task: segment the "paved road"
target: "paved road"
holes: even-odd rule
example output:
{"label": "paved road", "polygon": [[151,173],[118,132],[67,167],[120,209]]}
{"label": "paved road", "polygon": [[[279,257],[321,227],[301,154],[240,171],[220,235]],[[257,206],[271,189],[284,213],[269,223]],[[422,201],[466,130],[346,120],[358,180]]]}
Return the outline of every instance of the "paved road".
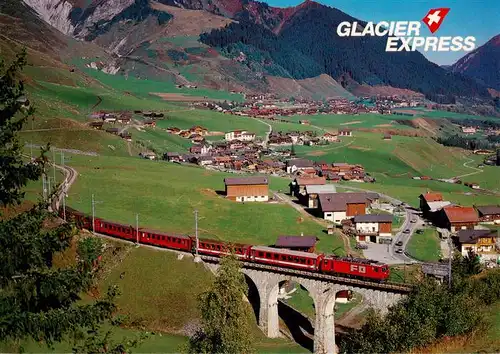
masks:
{"label": "paved road", "polygon": [[[405,250],[410,239],[416,229],[422,226],[424,222],[413,208],[405,207],[405,219],[402,226],[393,239],[393,243],[390,245],[368,244],[369,249],[363,252],[368,258],[381,261],[392,264],[409,263],[418,263],[419,261],[414,259],[403,253],[396,253],[397,249],[401,248]],[[360,188],[342,185],[342,188],[350,190],[365,192],[371,192],[376,193],[393,204],[398,205],[402,204],[403,202],[395,198],[381,193]],[[399,241],[403,242],[402,246],[395,246]],[[408,234],[403,232],[407,229],[411,230]],[[417,221],[415,223],[411,223],[412,218]]]}
{"label": "paved road", "polygon": [[258,119],[256,120],[268,126],[269,129],[265,136],[265,138],[262,144],[263,147],[266,148],[267,148],[268,143],[270,135],[270,134],[272,131],[272,126],[269,124],[263,121],[263,120]]}

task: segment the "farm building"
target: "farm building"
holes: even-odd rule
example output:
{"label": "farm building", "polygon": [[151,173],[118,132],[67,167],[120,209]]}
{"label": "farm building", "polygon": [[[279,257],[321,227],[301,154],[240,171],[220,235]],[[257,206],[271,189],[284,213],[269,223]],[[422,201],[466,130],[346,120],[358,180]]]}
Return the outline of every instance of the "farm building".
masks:
{"label": "farm building", "polygon": [[472,207],[465,207],[459,206],[449,205],[444,207],[437,213],[436,218],[436,223],[440,226],[446,228],[452,232],[455,232],[461,230],[472,230],[479,223],[479,219],[476,210]]}
{"label": "farm building", "polygon": [[338,140],[338,136],[336,134],[326,133],[319,139],[329,142],[337,142]]}
{"label": "farm building", "polygon": [[111,134],[118,135],[119,129],[117,128],[108,128],[107,127],[106,132]]}
{"label": "farm building", "polygon": [[314,169],[314,162],[306,159],[292,159],[286,162],[286,172],[289,173],[294,173],[298,171],[303,171],[307,169]]}
{"label": "farm building", "polygon": [[339,130],[339,136],[351,137],[353,136],[352,134],[352,130],[350,129],[343,129]]}
{"label": "farm building", "polygon": [[491,223],[500,224],[500,206],[498,205],[489,205],[487,206],[476,206],[475,209],[477,210],[480,222]]}
{"label": "farm building", "polygon": [[373,200],[373,196],[370,196],[370,193],[336,193],[332,194],[319,194],[319,201],[318,205],[319,215],[326,220],[339,224],[344,220],[348,219],[357,215],[365,215],[367,206],[369,206]]}
{"label": "farm building", "polygon": [[317,240],[316,236],[306,236],[300,235],[302,236],[279,236],[276,242],[274,247],[278,248],[282,248],[299,251],[310,252],[315,252],[315,249]]}
{"label": "farm building", "polygon": [[378,215],[374,214],[369,214],[367,215],[356,215],[354,218],[354,222],[357,235],[356,237],[357,241],[368,241],[378,243],[380,238],[388,237],[392,237],[392,225],[393,219],[392,215],[388,214],[382,214]]}
{"label": "farm building", "polygon": [[496,250],[495,246],[498,236],[497,232],[490,230],[460,230],[457,234],[455,241],[460,250],[463,256],[467,256],[469,251],[471,251],[479,255],[483,254],[494,253]]}
{"label": "farm building", "polygon": [[451,204],[452,203],[448,201],[444,201],[441,193],[433,192],[428,192],[419,196],[420,202],[420,209],[425,217],[432,219],[435,213],[442,209],[442,208]]}
{"label": "farm building", "polygon": [[225,193],[228,199],[239,202],[252,201],[268,201],[268,195],[269,191],[268,186],[268,177],[243,177],[239,178],[224,178],[225,188]]}
{"label": "farm building", "polygon": [[317,185],[325,185],[326,183],[326,178],[324,177],[298,177],[295,179],[289,184],[290,188],[290,195],[295,195],[299,199],[301,195],[304,196],[306,195],[306,186]]}
{"label": "farm building", "polygon": [[331,184],[323,184],[318,185],[314,184],[315,185],[305,185],[305,196],[301,195],[302,203],[309,208],[318,208],[318,203],[319,203],[318,199],[320,194],[331,194],[336,193],[336,187]]}

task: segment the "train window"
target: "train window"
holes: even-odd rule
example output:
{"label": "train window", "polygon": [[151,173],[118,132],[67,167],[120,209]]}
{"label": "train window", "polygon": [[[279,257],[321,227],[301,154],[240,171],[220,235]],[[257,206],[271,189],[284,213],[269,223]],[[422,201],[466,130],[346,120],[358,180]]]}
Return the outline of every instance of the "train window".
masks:
{"label": "train window", "polygon": [[378,272],[378,267],[375,267],[373,268],[375,272]]}
{"label": "train window", "polygon": [[259,251],[258,253],[260,257],[263,257],[264,255],[264,253]]}
{"label": "train window", "polygon": [[266,256],[267,258],[271,258],[271,253],[267,253]]}

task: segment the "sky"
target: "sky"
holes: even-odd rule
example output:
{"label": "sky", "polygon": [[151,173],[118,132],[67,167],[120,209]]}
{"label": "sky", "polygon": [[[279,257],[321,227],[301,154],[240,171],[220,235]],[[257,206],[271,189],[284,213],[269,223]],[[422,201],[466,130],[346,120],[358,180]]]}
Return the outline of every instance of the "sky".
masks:
{"label": "sky", "polygon": [[[449,7],[450,11],[435,35],[440,36],[476,36],[476,48],[485,43],[494,36],[500,33],[500,0],[434,0],[430,1],[424,0],[409,1],[399,0],[315,0],[321,3],[338,9],[356,18],[366,21],[410,21],[420,21],[431,8]],[[440,65],[451,65],[467,53],[465,52],[430,52],[423,52],[427,59]],[[302,2],[301,0],[267,0],[268,5],[279,7],[295,6]],[[422,22],[423,37],[432,35]]]}

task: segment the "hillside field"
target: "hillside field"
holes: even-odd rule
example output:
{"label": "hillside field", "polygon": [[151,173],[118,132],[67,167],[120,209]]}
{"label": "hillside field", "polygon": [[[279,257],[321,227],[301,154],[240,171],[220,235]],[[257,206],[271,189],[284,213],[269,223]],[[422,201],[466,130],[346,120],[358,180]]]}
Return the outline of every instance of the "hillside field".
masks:
{"label": "hillside field", "polygon": [[[113,327],[112,341],[119,342],[128,339],[137,338],[142,334],[147,334],[146,338],[137,348],[133,348],[131,352],[144,353],[161,352],[166,353],[183,352],[188,340],[185,333],[190,331],[192,327],[197,325],[199,320],[198,295],[207,290],[214,276],[200,263],[194,263],[191,256],[178,261],[176,253],[156,250],[145,247],[136,248],[126,243],[104,240],[109,250],[103,260],[103,271],[98,287],[102,295],[110,285],[117,285],[121,293],[117,300],[118,312],[125,320],[122,327]],[[267,339],[257,325],[253,316],[254,325],[252,329],[257,353],[302,353],[307,352],[292,341],[285,339]],[[20,343],[0,342],[0,352],[17,352],[21,344],[25,352],[40,353],[66,353],[72,351],[73,345],[71,339],[67,340],[50,349],[40,343],[29,340]],[[111,253],[111,248],[118,251]],[[111,328],[105,325],[105,329]],[[252,317],[253,312],[249,309]]]}
{"label": "hillside field", "polygon": [[[320,251],[330,252],[337,247],[342,253],[343,243],[339,235],[326,235],[322,226],[304,216],[288,205],[267,203],[238,203],[227,200],[219,194],[224,190],[223,178],[231,175],[208,171],[198,167],[181,166],[161,161],[156,162],[135,158],[77,156],[73,155],[68,164],[78,169],[79,176],[69,192],[68,205],[87,213],[91,213],[91,194],[95,193],[95,199],[100,202],[95,208],[97,216],[118,222],[134,224],[136,212],[139,214],[139,224],[144,227],[154,228],[174,233],[194,233],[194,210],[199,209],[199,230],[201,237],[205,237],[237,242],[245,242],[266,245],[273,245],[278,235],[314,235],[320,239],[318,246]],[[277,178],[270,178],[270,190],[286,190],[289,180]]]}

